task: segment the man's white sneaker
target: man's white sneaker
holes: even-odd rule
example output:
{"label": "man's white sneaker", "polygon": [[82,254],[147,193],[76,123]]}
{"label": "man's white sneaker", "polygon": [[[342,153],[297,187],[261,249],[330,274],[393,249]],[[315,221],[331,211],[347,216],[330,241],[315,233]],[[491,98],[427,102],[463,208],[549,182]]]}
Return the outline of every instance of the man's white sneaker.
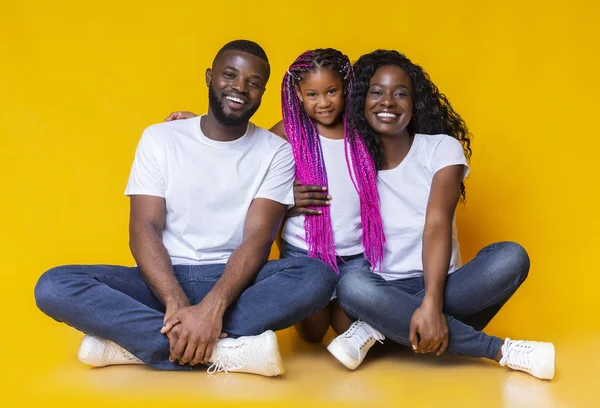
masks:
{"label": "man's white sneaker", "polygon": [[144,364],[143,362],[128,351],[112,341],[106,340],[89,335],[85,335],[81,343],[78,353],[78,357],[81,362],[96,367],[101,367],[111,365],[138,364]]}
{"label": "man's white sneaker", "polygon": [[327,348],[330,353],[345,366],[351,370],[355,369],[361,364],[370,348],[378,341],[382,343],[385,338],[381,333],[363,321],[357,321],[352,324],[348,330],[334,339]]}
{"label": "man's white sneaker", "polygon": [[210,360],[212,364],[207,371],[210,375],[218,372],[235,372],[256,374],[266,376],[277,376],[284,373],[281,355],[280,355],[276,336],[274,332],[270,330],[256,336],[246,336],[235,339],[231,339],[227,338],[218,340]]}
{"label": "man's white sneaker", "polygon": [[502,346],[502,353],[503,357],[500,361],[500,365],[504,366],[508,365],[512,369],[526,372],[538,378],[551,380],[554,376],[555,370],[555,351],[553,343],[529,341],[514,341],[507,338]]}

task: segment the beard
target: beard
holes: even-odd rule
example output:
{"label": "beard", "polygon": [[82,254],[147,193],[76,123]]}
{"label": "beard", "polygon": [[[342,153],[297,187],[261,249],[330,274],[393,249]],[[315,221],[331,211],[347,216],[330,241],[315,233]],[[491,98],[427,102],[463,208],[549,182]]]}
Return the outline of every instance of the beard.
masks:
{"label": "beard", "polygon": [[247,125],[250,119],[257,110],[260,105],[251,106],[239,116],[232,116],[226,114],[223,108],[224,98],[218,97],[211,84],[209,87],[209,106],[215,117],[220,124],[225,127],[235,127],[245,125]]}

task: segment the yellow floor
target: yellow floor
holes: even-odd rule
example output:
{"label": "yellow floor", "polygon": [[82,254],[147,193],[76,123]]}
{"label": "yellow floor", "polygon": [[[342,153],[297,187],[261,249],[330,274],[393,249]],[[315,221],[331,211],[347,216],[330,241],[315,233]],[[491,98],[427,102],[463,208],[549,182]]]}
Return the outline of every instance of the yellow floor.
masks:
{"label": "yellow floor", "polygon": [[[77,362],[76,351],[82,335],[62,325],[49,321],[45,339],[12,343],[12,351],[4,349],[2,360],[3,384],[8,392],[2,392],[3,400],[8,394],[9,407],[23,406],[28,403],[46,407],[83,406],[87,408],[103,406],[112,408],[121,407],[250,406],[330,406],[475,407],[537,407],[552,408],[600,406],[596,396],[600,383],[595,371],[599,365],[600,335],[577,339],[566,338],[555,341],[557,352],[557,375],[553,382],[537,380],[525,374],[500,368],[494,363],[449,356],[440,358],[413,355],[409,350],[385,347],[377,344],[372,350],[367,361],[356,372],[349,372],[330,356],[323,345],[312,345],[302,342],[291,329],[278,333],[281,351],[285,361],[286,375],[273,379],[244,374],[221,374],[210,376],[203,372],[185,373],[161,372],[140,366],[125,366],[91,369]],[[5,336],[4,347],[9,344]]]}

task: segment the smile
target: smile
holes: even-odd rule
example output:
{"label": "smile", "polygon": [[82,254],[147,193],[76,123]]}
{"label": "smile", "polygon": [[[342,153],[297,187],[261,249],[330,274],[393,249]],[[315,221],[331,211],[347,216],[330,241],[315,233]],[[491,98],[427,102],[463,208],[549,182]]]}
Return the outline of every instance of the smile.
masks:
{"label": "smile", "polygon": [[239,98],[231,96],[226,96],[225,99],[226,99],[237,104],[243,105],[247,103],[246,102]]}
{"label": "smile", "polygon": [[395,118],[400,115],[398,115],[388,112],[381,112],[377,113],[377,116],[381,118]]}

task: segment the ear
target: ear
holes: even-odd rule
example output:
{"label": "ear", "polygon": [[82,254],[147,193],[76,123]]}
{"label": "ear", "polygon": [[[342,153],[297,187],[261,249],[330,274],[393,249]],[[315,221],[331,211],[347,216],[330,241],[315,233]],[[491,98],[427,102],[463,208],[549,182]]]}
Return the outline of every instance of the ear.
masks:
{"label": "ear", "polygon": [[211,83],[212,75],[212,69],[208,67],[205,73],[205,79],[207,87],[210,87]]}
{"label": "ear", "polygon": [[303,98],[300,90],[298,86],[293,87],[295,88],[296,94],[298,98],[300,101],[300,103],[303,103]]}

